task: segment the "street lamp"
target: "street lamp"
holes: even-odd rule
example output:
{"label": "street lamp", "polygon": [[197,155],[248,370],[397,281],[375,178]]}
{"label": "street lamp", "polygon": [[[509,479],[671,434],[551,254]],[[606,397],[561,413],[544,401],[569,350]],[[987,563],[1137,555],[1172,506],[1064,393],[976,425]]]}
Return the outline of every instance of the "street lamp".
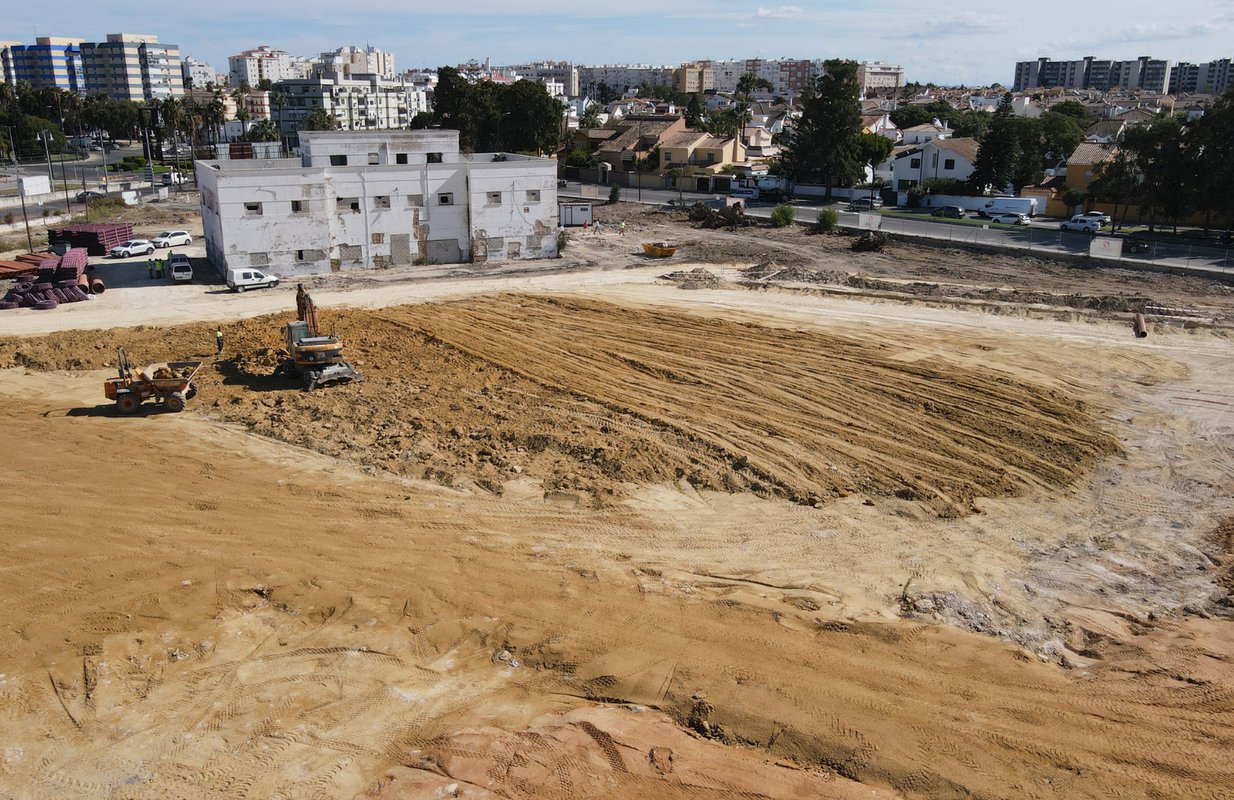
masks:
{"label": "street lamp", "polygon": [[[45,149],[45,155],[47,160],[49,181],[54,181],[54,173],[50,157],[49,144],[49,140],[52,138],[50,132],[46,130],[41,130],[36,133],[37,138],[43,141]],[[62,161],[62,174],[66,205],[66,212],[71,216],[72,210],[68,190],[66,168]]]}

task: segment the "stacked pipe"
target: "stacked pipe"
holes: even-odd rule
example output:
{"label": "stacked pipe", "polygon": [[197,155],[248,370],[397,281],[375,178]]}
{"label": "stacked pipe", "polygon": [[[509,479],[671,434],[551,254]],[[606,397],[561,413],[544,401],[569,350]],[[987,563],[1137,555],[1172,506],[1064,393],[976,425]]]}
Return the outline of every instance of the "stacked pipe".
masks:
{"label": "stacked pipe", "polygon": [[89,265],[86,248],[71,248],[62,257],[51,254],[24,254],[17,257],[17,262],[31,266],[36,277],[32,280],[19,281],[0,301],[0,309],[28,307],[40,310],[51,310],[63,303],[79,302],[88,299],[89,292],[102,293],[106,288],[101,280],[90,281],[85,275]]}
{"label": "stacked pipe", "polygon": [[63,303],[79,302],[89,299],[89,294],[75,281],[64,280],[54,284],[44,282],[32,283],[28,282],[18,283],[8,291],[0,301],[0,309],[11,309],[21,307],[27,307],[39,310],[51,310]]}
{"label": "stacked pipe", "polygon": [[86,248],[90,255],[105,255],[114,247],[131,238],[132,238],[132,223],[98,223],[94,224],[83,224],[49,229],[49,243],[53,245],[65,243],[73,247]]}

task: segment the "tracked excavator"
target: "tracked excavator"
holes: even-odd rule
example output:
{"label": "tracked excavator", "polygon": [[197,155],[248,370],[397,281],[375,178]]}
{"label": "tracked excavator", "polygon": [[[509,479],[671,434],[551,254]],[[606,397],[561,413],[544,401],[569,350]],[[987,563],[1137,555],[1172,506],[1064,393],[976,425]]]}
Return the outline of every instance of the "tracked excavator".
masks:
{"label": "tracked excavator", "polygon": [[361,374],[344,359],[342,342],[335,335],[324,335],[320,332],[316,305],[301,284],[297,289],[297,321],[286,323],[286,346],[290,357],[279,366],[276,374],[297,375],[302,378],[304,389],[308,391],[323,386],[345,383],[362,378]]}

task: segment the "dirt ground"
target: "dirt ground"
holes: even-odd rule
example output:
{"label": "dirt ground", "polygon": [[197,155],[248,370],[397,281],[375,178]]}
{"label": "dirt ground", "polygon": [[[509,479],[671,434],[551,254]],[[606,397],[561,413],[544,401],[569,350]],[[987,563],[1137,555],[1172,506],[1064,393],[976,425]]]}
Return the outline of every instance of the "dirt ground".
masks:
{"label": "dirt ground", "polygon": [[[646,233],[689,232],[619,206],[633,233],[575,237],[572,260],[541,273],[330,276],[313,294],[366,380],[309,394],[272,375],[291,291],[235,296],[136,284],[97,301],[78,319],[21,313],[0,319],[0,383],[8,502],[0,519],[0,599],[9,609],[0,636],[0,794],[18,797],[839,797],[1231,797],[1234,737],[1234,482],[1231,347],[1221,315],[1226,295],[1162,276],[1127,293],[1204,310],[1208,323],[1179,328],[1160,321],[1146,340],[1132,337],[1124,311],[1056,302],[919,297],[809,281],[751,283],[749,270],[773,259],[708,261],[716,281],[688,291],[658,275],[699,266],[688,256],[649,266],[629,252]],[[99,390],[118,343],[140,360],[203,357],[199,394],[186,413],[116,417]],[[854,257],[838,250],[801,268],[856,274]],[[743,243],[744,248],[797,247],[792,233]],[[136,307],[183,315],[173,327],[131,313]],[[1115,296],[1118,277],[1097,275],[1089,294]],[[217,320],[228,334],[222,359],[208,346]],[[1033,292],[1084,295],[1063,278]]]}

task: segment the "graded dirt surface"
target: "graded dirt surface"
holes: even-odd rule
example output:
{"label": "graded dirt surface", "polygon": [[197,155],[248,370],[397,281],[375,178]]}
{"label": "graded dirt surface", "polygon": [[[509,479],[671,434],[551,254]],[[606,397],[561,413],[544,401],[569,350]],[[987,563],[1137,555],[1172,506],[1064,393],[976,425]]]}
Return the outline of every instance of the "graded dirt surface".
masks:
{"label": "graded dirt surface", "polygon": [[[1234,357],[1224,328],[1177,331],[1161,325],[1137,341],[1122,317],[985,305],[959,308],[741,284],[744,264],[706,266],[723,280],[687,292],[656,276],[698,266],[672,259],[670,265],[406,282],[368,279],[313,290],[326,325],[342,336],[365,381],[309,394],[271,375],[292,291],[175,300],[187,323],[13,337],[54,323],[23,314],[0,333],[0,404],[7,496],[0,533],[0,797],[650,798],[1234,797],[1234,535]],[[117,417],[100,394],[118,343],[140,361],[203,357],[199,394],[184,412]],[[150,288],[142,307],[160,312],[169,290]],[[224,358],[212,357],[215,320],[228,334]],[[597,258],[625,246],[610,240],[578,249]],[[107,320],[118,305],[88,309],[79,319]]]}

